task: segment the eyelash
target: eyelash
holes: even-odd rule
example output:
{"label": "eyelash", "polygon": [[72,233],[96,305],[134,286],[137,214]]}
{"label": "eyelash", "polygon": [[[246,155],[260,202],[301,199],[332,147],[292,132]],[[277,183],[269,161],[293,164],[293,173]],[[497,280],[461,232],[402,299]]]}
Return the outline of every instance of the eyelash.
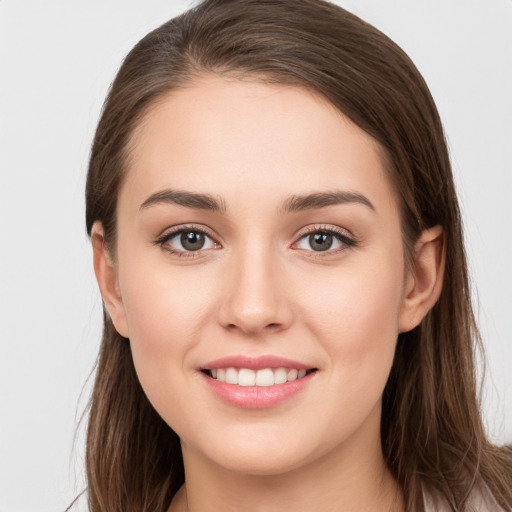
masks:
{"label": "eyelash", "polygon": [[[329,226],[310,226],[304,230],[293,244],[292,247],[311,235],[319,233],[333,236],[336,240],[342,244],[342,247],[332,250],[318,251],[303,249],[295,249],[311,253],[310,257],[320,258],[338,253],[351,248],[355,247],[359,244],[356,239],[348,235],[345,231],[335,227]],[[154,244],[161,246],[162,249],[178,257],[195,258],[202,256],[202,252],[210,249],[199,249],[196,251],[178,250],[169,245],[168,242],[179,235],[186,233],[198,233],[210,239],[217,247],[221,247],[210,232],[202,227],[194,225],[184,225],[162,234],[159,238],[155,240]]]}
{"label": "eyelash", "polygon": [[166,232],[159,237],[153,244],[158,245],[164,250],[172,254],[172,255],[180,257],[193,258],[202,257],[201,252],[209,249],[201,249],[194,251],[179,250],[174,248],[167,243],[175,237],[184,233],[198,233],[212,240],[214,244],[220,247],[220,245],[209,231],[201,227],[194,225],[184,225]]}
{"label": "eyelash", "polygon": [[346,231],[334,226],[319,226],[317,225],[308,227],[299,237],[293,245],[297,244],[301,241],[313,234],[319,233],[333,236],[337,241],[341,243],[341,247],[333,250],[329,249],[325,251],[321,251],[305,250],[305,251],[310,253],[309,257],[320,258],[334,255],[351,248],[354,248],[358,246],[358,242],[353,235],[349,235]]}

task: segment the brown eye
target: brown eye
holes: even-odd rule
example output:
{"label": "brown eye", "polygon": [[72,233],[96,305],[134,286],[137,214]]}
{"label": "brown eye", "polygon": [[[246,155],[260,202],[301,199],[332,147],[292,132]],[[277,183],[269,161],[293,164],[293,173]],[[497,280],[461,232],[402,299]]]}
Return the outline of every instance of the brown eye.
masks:
{"label": "brown eye", "polygon": [[356,246],[357,242],[352,238],[343,233],[333,229],[318,229],[302,236],[299,239],[293,246],[293,248],[303,250],[312,253],[323,253],[333,254],[345,249]]}
{"label": "brown eye", "polygon": [[220,248],[220,245],[213,240],[208,234],[199,229],[186,228],[184,229],[180,229],[164,235],[155,242],[160,246],[170,252],[184,256],[193,253],[209,249],[215,249]]}
{"label": "brown eye", "polygon": [[202,233],[195,231],[191,231],[189,232],[182,232],[180,237],[180,241],[183,248],[188,251],[195,251],[199,250],[203,248],[205,244],[205,237]]}
{"label": "brown eye", "polygon": [[313,251],[324,251],[328,250],[332,247],[333,243],[333,235],[328,233],[318,232],[309,235],[309,245]]}

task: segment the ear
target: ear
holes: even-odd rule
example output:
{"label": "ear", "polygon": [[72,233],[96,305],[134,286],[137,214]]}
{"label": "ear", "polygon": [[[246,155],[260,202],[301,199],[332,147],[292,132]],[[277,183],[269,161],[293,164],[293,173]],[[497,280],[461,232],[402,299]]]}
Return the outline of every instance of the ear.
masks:
{"label": "ear", "polygon": [[442,289],[445,265],[445,246],[444,233],[441,226],[436,226],[423,232],[415,245],[413,257],[412,268],[408,269],[405,281],[404,295],[399,320],[399,332],[406,332],[411,330],[419,324],[438,300]]}
{"label": "ear", "polygon": [[119,287],[117,273],[114,262],[109,254],[105,244],[103,225],[98,221],[93,224],[91,232],[91,239],[93,250],[93,256],[94,270],[103,300],[104,305],[116,329],[121,336],[128,338],[128,331],[125,312]]}

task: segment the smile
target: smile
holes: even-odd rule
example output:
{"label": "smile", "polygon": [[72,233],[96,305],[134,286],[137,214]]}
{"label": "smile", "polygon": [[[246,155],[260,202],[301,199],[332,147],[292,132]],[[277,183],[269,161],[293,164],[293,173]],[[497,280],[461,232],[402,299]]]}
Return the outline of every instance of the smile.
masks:
{"label": "smile", "polygon": [[295,396],[300,395],[303,390],[312,386],[312,382],[317,380],[318,368],[296,361],[270,355],[254,357],[238,355],[226,357],[209,362],[199,369],[204,382],[209,390],[221,401],[235,407],[245,409],[264,409],[277,406],[283,402],[290,400]]}
{"label": "smile", "polygon": [[283,384],[301,379],[314,370],[299,369],[282,367],[278,368],[266,368],[255,370],[248,368],[239,368],[230,367],[226,368],[218,368],[205,371],[212,378],[224,383],[246,387],[253,386],[268,387]]}

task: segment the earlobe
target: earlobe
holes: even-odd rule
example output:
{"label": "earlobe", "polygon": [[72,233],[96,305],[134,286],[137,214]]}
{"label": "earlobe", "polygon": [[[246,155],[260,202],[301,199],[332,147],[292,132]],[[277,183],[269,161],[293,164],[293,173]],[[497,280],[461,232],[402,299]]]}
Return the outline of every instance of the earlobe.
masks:
{"label": "earlobe", "polygon": [[418,325],[436,303],[441,293],[443,283],[445,263],[445,242],[443,228],[438,225],[423,232],[415,245],[412,268],[408,270],[405,281],[404,294],[399,321],[399,332],[408,332]]}
{"label": "earlobe", "polygon": [[111,257],[109,254],[105,244],[103,225],[98,221],[94,223],[91,232],[91,239],[93,250],[93,260],[95,273],[105,307],[116,329],[121,336],[128,338],[128,332],[125,311],[120,291],[116,269]]}

